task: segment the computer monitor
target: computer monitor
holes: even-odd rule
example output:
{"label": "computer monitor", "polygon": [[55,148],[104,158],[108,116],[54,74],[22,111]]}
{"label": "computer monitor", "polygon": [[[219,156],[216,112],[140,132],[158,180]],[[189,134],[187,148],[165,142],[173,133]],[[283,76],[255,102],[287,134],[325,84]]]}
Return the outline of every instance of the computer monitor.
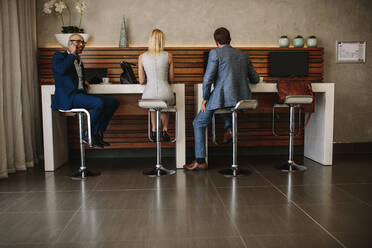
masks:
{"label": "computer monitor", "polygon": [[269,75],[272,77],[277,77],[304,76],[308,76],[308,52],[286,51],[274,51],[269,53]]}
{"label": "computer monitor", "polygon": [[85,68],[85,79],[91,84],[97,84],[102,83],[102,79],[103,77],[107,77],[107,68]]}

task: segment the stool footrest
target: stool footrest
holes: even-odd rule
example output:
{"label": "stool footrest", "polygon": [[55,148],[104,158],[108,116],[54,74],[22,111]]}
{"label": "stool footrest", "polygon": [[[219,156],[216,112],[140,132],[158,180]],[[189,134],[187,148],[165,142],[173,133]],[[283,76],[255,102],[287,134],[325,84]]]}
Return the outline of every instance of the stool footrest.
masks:
{"label": "stool footrest", "polygon": [[294,163],[287,163],[283,165],[277,166],[277,169],[281,170],[283,172],[300,171],[304,171],[307,170],[307,167],[302,165],[299,165],[293,162]]}
{"label": "stool footrest", "polygon": [[86,179],[87,177],[91,177],[100,175],[102,173],[98,172],[94,172],[86,169],[82,170],[80,169],[70,177],[72,178],[70,179],[79,180]]}
{"label": "stool footrest", "polygon": [[167,175],[172,175],[176,173],[176,171],[174,170],[168,169],[161,166],[160,168],[150,169],[152,170],[143,171],[143,174],[148,176],[151,177],[155,177]]}
{"label": "stool footrest", "polygon": [[219,171],[219,173],[220,173],[226,177],[235,177],[241,175],[249,175],[253,173],[251,171],[247,169],[233,168],[227,168],[229,169],[224,169]]}

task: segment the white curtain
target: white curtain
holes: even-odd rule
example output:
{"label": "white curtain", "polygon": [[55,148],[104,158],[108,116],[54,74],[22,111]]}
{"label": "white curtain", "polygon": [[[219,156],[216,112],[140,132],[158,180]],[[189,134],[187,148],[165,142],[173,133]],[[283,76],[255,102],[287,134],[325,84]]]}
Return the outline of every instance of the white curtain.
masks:
{"label": "white curtain", "polygon": [[12,173],[18,170],[25,170],[29,167],[33,167],[38,162],[37,158],[37,154],[41,147],[39,90],[37,74],[37,55],[36,32],[36,8],[35,0],[0,0],[0,178],[8,177],[8,173]]}

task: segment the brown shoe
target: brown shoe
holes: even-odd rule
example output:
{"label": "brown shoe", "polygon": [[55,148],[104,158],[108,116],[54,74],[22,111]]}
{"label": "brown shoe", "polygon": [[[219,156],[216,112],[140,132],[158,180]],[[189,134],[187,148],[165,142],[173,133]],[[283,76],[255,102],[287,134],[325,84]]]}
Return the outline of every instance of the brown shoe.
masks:
{"label": "brown shoe", "polygon": [[196,160],[191,163],[192,164],[187,164],[183,166],[183,168],[190,171],[197,170],[204,170],[208,169],[208,167],[207,163],[198,164]]}
{"label": "brown shoe", "polygon": [[223,139],[222,144],[227,144],[231,142],[232,142],[232,131],[230,127],[224,134],[224,138]]}

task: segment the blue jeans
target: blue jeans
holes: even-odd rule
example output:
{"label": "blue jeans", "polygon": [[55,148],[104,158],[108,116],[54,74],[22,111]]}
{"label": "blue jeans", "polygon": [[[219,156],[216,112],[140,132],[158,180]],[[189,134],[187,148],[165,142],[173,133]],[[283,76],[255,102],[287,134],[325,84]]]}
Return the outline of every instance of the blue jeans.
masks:
{"label": "blue jeans", "polygon": [[73,103],[72,108],[82,108],[87,109],[90,113],[91,121],[92,135],[96,135],[99,133],[103,134],[107,127],[114,113],[119,105],[119,101],[114,98],[108,96],[102,95],[93,95],[78,93],[73,97]]}
{"label": "blue jeans", "polygon": [[[200,111],[193,121],[194,132],[195,154],[195,158],[205,158],[206,156],[205,141],[205,131],[207,127],[211,121],[214,111],[215,110],[206,110],[206,112],[204,112]],[[231,128],[231,118],[230,114],[220,114],[217,116],[221,116],[224,122],[224,127],[225,131]]]}

